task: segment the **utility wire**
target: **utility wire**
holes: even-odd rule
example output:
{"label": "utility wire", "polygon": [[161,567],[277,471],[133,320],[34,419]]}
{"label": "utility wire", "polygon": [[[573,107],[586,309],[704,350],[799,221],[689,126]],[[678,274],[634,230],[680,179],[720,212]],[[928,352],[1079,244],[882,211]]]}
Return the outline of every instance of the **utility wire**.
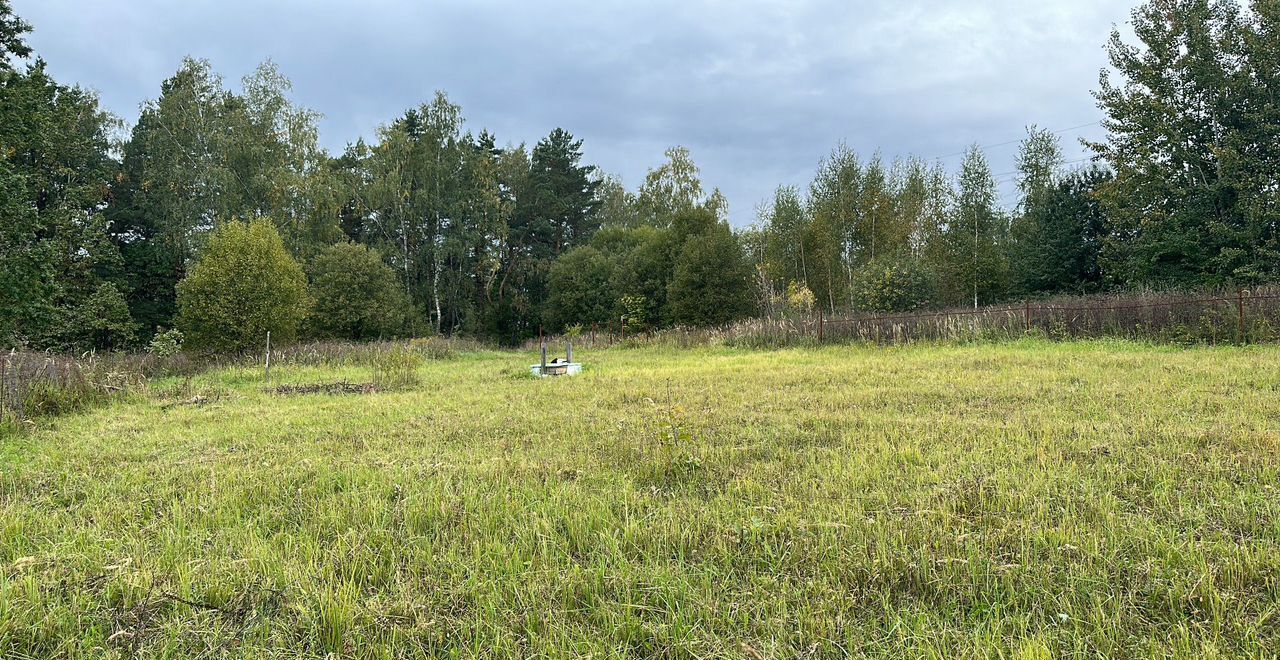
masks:
{"label": "utility wire", "polygon": [[[1015,180],[1017,175],[1021,173],[1019,170],[1015,170],[991,175],[993,179],[997,179],[997,183]],[[1059,166],[1067,166],[1081,163],[1095,159],[1095,156],[1088,156],[1086,157],[1060,163]],[[1012,178],[1002,179],[1005,177],[1010,177]]]}
{"label": "utility wire", "polygon": [[[1072,127],[1050,132],[1053,135],[1059,135],[1073,131],[1101,124],[1102,119]],[[1026,138],[1019,138],[1009,141],[987,145],[982,145],[978,147],[981,150],[985,150],[1019,143]],[[929,160],[941,160],[966,154],[969,150],[969,147],[962,150],[941,156],[935,157]]]}

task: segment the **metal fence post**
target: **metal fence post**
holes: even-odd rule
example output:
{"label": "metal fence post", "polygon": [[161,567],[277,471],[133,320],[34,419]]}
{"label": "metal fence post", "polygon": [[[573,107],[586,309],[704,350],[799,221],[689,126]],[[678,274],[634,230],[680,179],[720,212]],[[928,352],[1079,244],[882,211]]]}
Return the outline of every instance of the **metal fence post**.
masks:
{"label": "metal fence post", "polygon": [[1238,289],[1237,295],[1238,315],[1238,324],[1239,328],[1238,335],[1238,343],[1243,344],[1247,342],[1246,335],[1245,310],[1244,307],[1244,294],[1243,289]]}

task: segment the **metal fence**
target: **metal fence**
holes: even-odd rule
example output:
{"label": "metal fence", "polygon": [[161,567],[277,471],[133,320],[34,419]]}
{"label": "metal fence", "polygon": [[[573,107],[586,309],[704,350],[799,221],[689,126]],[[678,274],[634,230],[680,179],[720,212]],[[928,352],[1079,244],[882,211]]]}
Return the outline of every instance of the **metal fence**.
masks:
{"label": "metal fence", "polygon": [[143,363],[147,357],[124,354],[72,356],[11,350],[0,354],[0,425],[26,421],[36,416],[60,412],[112,397],[133,390],[144,380]]}
{"label": "metal fence", "polygon": [[809,320],[807,330],[820,342],[829,339],[851,339],[893,343],[917,340],[989,336],[1041,334],[1057,338],[1086,338],[1117,337],[1205,343],[1248,343],[1252,341],[1275,341],[1280,323],[1280,291],[1268,289],[1260,291],[1238,290],[1232,293],[1211,295],[1151,294],[1136,298],[1121,296],[1036,302],[972,309],[956,309],[936,312],[880,315],[856,315],[839,318]]}
{"label": "metal fence", "polygon": [[715,341],[744,345],[779,346],[805,343],[858,342],[887,344],[929,341],[1042,336],[1059,339],[1112,337],[1181,343],[1232,344],[1280,341],[1280,286],[1197,293],[1152,292],[1062,297],[1004,305],[884,314],[850,312],[833,316],[826,311],[751,319],[720,328],[680,328],[647,332],[630,330],[620,321],[583,328],[579,345],[602,348],[623,343],[651,342],[690,345]]}

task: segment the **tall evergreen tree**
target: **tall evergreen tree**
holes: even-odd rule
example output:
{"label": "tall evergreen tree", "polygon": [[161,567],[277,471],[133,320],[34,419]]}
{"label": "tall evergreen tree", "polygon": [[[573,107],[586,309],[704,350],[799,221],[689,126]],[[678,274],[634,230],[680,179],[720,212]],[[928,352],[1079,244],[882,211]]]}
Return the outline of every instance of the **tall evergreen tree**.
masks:
{"label": "tall evergreen tree", "polygon": [[1038,194],[1017,227],[1018,235],[1010,246],[1011,272],[1015,292],[1021,295],[1034,295],[1052,293],[1092,293],[1106,287],[1101,250],[1107,236],[1108,226],[1097,192],[1111,179],[1110,171],[1093,165],[1060,177],[1049,188]]}
{"label": "tall evergreen tree", "polygon": [[530,195],[520,207],[527,224],[526,240],[556,255],[573,246],[584,245],[600,225],[595,213],[598,203],[596,192],[601,183],[593,177],[596,167],[581,164],[582,142],[563,129],[557,128],[534,147],[532,154],[529,182]]}
{"label": "tall evergreen tree", "polygon": [[1011,222],[1009,249],[1011,284],[1014,292],[1024,294],[1045,290],[1046,283],[1041,268],[1044,264],[1047,224],[1052,220],[1047,217],[1048,197],[1055,189],[1063,157],[1059,139],[1051,132],[1032,126],[1027,128],[1027,136],[1021,144],[1017,162],[1017,183],[1020,196],[1018,207]]}
{"label": "tall evergreen tree", "polygon": [[0,17],[6,66],[0,69],[0,311],[0,344],[66,349],[117,347],[131,338],[134,324],[121,304],[122,296],[114,282],[120,271],[119,253],[107,238],[107,223],[102,213],[110,180],[118,165],[110,158],[109,134],[118,121],[100,109],[96,96],[80,88],[61,85],[50,77],[41,59],[18,71],[8,66],[8,56],[29,53],[20,37],[26,25],[12,16],[7,5],[0,5]]}

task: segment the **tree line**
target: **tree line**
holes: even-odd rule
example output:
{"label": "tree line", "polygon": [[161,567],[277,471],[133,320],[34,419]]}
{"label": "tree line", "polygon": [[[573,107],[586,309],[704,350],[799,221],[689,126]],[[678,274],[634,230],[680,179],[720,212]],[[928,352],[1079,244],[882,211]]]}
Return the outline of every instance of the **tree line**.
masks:
{"label": "tree line", "polygon": [[1029,297],[1143,287],[1169,289],[1250,285],[1280,278],[1277,237],[1280,211],[1280,2],[1256,0],[1243,7],[1237,2],[1201,0],[1153,0],[1132,11],[1132,24],[1139,43],[1130,45],[1114,30],[1105,48],[1113,71],[1102,72],[1096,97],[1108,135],[1105,141],[1087,144],[1096,155],[1089,164],[1068,168],[1056,135],[1031,126],[1021,146],[1014,173],[1019,199],[1012,210],[998,206],[997,180],[980,149],[971,147],[954,178],[936,165],[912,158],[886,163],[878,154],[865,161],[841,146],[823,161],[807,191],[780,187],[747,237],[756,266],[761,305],[770,310],[823,306],[833,313],[845,309],[888,311],[984,304]]}
{"label": "tree line", "polygon": [[179,327],[195,347],[240,351],[270,329],[282,340],[298,337],[358,339],[460,333],[513,344],[536,334],[599,323],[644,330],[674,325],[718,325],[756,314],[911,310],[1137,287],[1185,288],[1275,281],[1280,273],[1276,239],[1280,205],[1280,4],[1275,1],[1153,0],[1133,10],[1134,45],[1114,31],[1106,47],[1113,72],[1103,72],[1096,95],[1107,133],[1090,164],[1069,168],[1056,134],[1029,127],[1017,161],[1018,202],[1011,210],[999,205],[997,181],[980,147],[970,148],[956,174],[920,158],[862,157],[841,144],[822,161],[807,188],[779,187],[750,228],[731,229],[724,195],[705,189],[688,149],[673,147],[634,192],[583,160],[582,141],[559,128],[529,147],[467,130],[461,108],[441,92],[333,156],[318,145],[318,114],[291,101],[289,80],[268,61],[232,90],[206,60],[186,59],[128,132],[85,89],[56,82],[24,41],[27,25],[0,3],[0,344],[63,350],[124,349]]}

